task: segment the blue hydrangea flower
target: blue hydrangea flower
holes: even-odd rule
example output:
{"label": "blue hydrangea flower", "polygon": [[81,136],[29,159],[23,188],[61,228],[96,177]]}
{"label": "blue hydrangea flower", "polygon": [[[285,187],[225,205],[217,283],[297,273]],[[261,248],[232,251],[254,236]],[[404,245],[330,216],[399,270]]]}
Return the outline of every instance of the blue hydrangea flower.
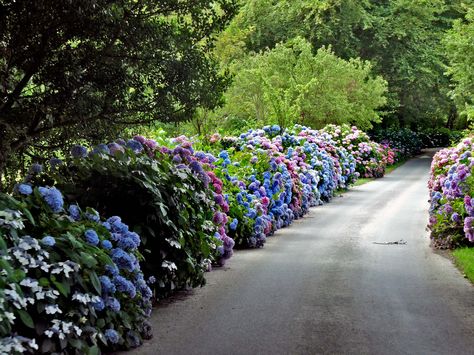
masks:
{"label": "blue hydrangea flower", "polygon": [[94,152],[99,153],[110,154],[110,150],[108,146],[107,145],[102,143],[102,144],[97,145],[95,149],[94,148]]}
{"label": "blue hydrangea flower", "polygon": [[79,207],[76,205],[70,205],[68,209],[69,214],[71,218],[72,218],[76,221],[79,221],[81,217],[80,214],[81,213]]}
{"label": "blue hydrangea flower", "polygon": [[31,186],[27,184],[19,184],[17,187],[17,191],[21,194],[25,195],[29,195],[32,194],[33,190]]}
{"label": "blue hydrangea flower", "polygon": [[100,218],[99,214],[95,211],[94,211],[91,213],[87,212],[85,215],[88,220],[95,222],[100,222]]}
{"label": "blue hydrangea flower", "polygon": [[117,275],[119,274],[119,270],[117,266],[115,265],[106,265],[105,269],[112,277]]}
{"label": "blue hydrangea flower", "polygon": [[134,153],[139,153],[143,151],[143,145],[139,142],[136,140],[132,139],[128,141],[127,140],[126,147],[127,147],[131,149]]}
{"label": "blue hydrangea flower", "polygon": [[107,219],[107,221],[111,226],[112,233],[113,232],[122,234],[128,232],[129,229],[127,225],[121,222],[121,218],[117,216],[114,216]]}
{"label": "blue hydrangea flower", "polygon": [[120,338],[120,337],[117,331],[113,329],[107,329],[104,334],[105,337],[107,341],[113,344],[117,344],[119,342]]}
{"label": "blue hydrangea flower", "polygon": [[229,228],[232,230],[236,230],[238,223],[238,221],[235,217],[231,223],[230,222]]}
{"label": "blue hydrangea flower", "polygon": [[38,174],[42,172],[43,168],[43,166],[41,164],[35,163],[31,165],[31,172],[35,174]]}
{"label": "blue hydrangea flower", "polygon": [[91,230],[93,229],[89,229],[84,232],[84,233],[86,241],[90,244],[94,246],[97,246],[99,243],[99,238],[96,232],[97,231]]}
{"label": "blue hydrangea flower", "polygon": [[123,237],[118,239],[118,241],[117,246],[125,250],[132,250],[136,248],[136,245],[133,239],[126,236]]}
{"label": "blue hydrangea flower", "polygon": [[136,258],[132,255],[129,254],[122,249],[120,248],[114,248],[116,249],[112,249],[111,255],[112,259],[119,269],[122,269],[131,272],[134,270],[135,266],[135,262]]}
{"label": "blue hydrangea flower", "polygon": [[103,300],[101,299],[97,300],[99,301],[93,303],[92,306],[93,306],[95,310],[100,311],[104,310],[105,306],[105,304]]}
{"label": "blue hydrangea flower", "polygon": [[112,249],[112,243],[108,240],[103,240],[102,243],[101,242],[103,248],[108,250]]}
{"label": "blue hydrangea flower", "polygon": [[43,237],[41,241],[43,245],[51,247],[55,245],[55,239],[51,236],[48,235],[48,236]]}
{"label": "blue hydrangea flower", "polygon": [[55,213],[59,213],[63,208],[64,203],[63,198],[63,197],[60,191],[54,187],[49,188],[45,187],[41,187],[40,186],[39,191],[41,195],[45,201],[52,210]]}
{"label": "blue hydrangea flower", "polygon": [[115,312],[119,312],[121,307],[120,303],[116,298],[112,297],[108,297],[105,299],[105,303],[107,307],[108,308]]}
{"label": "blue hydrangea flower", "polygon": [[203,172],[203,170],[202,166],[199,162],[195,161],[194,161],[190,163],[189,166],[193,172],[199,173]]}
{"label": "blue hydrangea flower", "polygon": [[138,335],[133,331],[128,331],[126,335],[128,343],[129,343],[132,348],[135,348],[141,345],[141,341]]}
{"label": "blue hydrangea flower", "polygon": [[107,276],[103,275],[99,277],[100,283],[101,281],[102,292],[107,294],[111,294],[115,293],[116,289],[115,285],[114,284],[110,278]]}
{"label": "blue hydrangea flower", "polygon": [[133,299],[136,295],[136,289],[132,282],[131,282],[122,276],[118,275],[113,278],[113,281],[118,291],[126,293]]}
{"label": "blue hydrangea flower", "polygon": [[50,163],[51,168],[54,168],[62,164],[64,162],[61,159],[54,157],[49,160],[49,165]]}
{"label": "blue hydrangea flower", "polygon": [[74,145],[71,150],[71,154],[73,158],[85,158],[87,155],[87,148],[83,147],[85,146],[78,145]]}

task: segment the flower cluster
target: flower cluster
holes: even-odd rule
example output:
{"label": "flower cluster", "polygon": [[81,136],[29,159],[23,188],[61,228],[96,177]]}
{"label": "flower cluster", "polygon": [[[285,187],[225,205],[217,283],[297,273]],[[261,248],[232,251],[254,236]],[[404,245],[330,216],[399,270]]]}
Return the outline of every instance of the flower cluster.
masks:
{"label": "flower cluster", "polygon": [[[76,351],[87,354],[92,346],[108,350],[137,346],[143,338],[150,337],[147,321],[151,311],[151,291],[144,279],[138,260],[140,256],[137,249],[141,239],[115,216],[104,223],[88,216],[98,216],[93,210],[82,211],[77,205],[65,206],[61,192],[55,188],[20,185],[17,189],[16,199],[0,193],[0,231],[3,241],[0,245],[0,343],[1,353],[33,353],[39,349],[43,352],[54,353]],[[122,256],[131,260],[131,264],[125,268],[114,259],[114,254],[122,250]],[[69,216],[65,211],[73,212]]]}
{"label": "flower cluster", "polygon": [[331,137],[347,150],[354,158],[356,162],[356,168],[361,177],[370,178],[384,176],[386,166],[394,163],[396,159],[396,152],[389,143],[385,142],[381,144],[371,141],[368,135],[355,127],[351,127],[347,125],[338,126],[334,125],[329,125],[324,128],[324,131],[329,133]]}
{"label": "flower cluster", "polygon": [[474,166],[474,160],[472,156],[474,151],[474,139],[466,138],[454,148],[443,149],[435,155],[432,162],[430,179],[428,185],[430,192],[430,213],[429,226],[434,245],[441,248],[451,248],[462,245],[474,243],[474,199],[474,179],[472,175]]}

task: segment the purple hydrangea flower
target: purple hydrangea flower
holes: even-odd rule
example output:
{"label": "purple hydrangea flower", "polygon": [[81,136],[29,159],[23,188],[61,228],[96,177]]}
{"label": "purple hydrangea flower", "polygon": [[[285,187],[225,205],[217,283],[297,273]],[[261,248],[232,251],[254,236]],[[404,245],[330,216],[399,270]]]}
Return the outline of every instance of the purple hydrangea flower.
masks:
{"label": "purple hydrangea flower", "polygon": [[109,143],[108,146],[109,151],[111,155],[114,155],[118,153],[118,152],[123,153],[124,151],[124,150],[123,146],[118,144],[119,143]]}
{"label": "purple hydrangea flower", "polygon": [[140,135],[136,135],[136,136],[132,138],[142,144],[145,144],[147,140],[146,138]]}

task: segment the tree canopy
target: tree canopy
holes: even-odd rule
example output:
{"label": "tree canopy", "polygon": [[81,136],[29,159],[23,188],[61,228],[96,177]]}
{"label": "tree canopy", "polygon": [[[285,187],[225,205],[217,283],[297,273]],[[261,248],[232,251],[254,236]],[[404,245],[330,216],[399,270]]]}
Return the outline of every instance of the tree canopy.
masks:
{"label": "tree canopy", "polygon": [[179,121],[191,116],[198,106],[212,108],[218,103],[228,79],[219,73],[215,62],[210,55],[215,34],[224,28],[236,11],[235,0],[194,1],[154,0],[91,0],[69,1],[43,0],[0,0],[0,170],[15,152],[31,148],[39,149],[63,145],[67,140],[85,138],[96,140],[115,134],[125,124],[143,124],[154,120],[167,121]]}
{"label": "tree canopy", "polygon": [[454,84],[452,91],[450,92],[451,96],[457,105],[461,113],[469,120],[474,119],[474,59],[474,9],[469,9],[466,15],[465,19],[456,20],[453,27],[449,32],[445,40],[446,51],[450,64],[448,70],[448,74],[452,77]]}
{"label": "tree canopy", "polygon": [[372,122],[380,122],[381,118],[377,110],[386,103],[385,93],[388,88],[384,78],[371,76],[372,65],[359,59],[344,60],[335,56],[331,49],[322,47],[314,55],[310,43],[300,37],[295,38],[283,44],[277,44],[274,49],[250,56],[241,62],[237,68],[233,83],[225,94],[226,103],[220,114],[224,116],[231,116],[246,120],[255,119],[257,125],[277,123],[284,128],[296,122],[317,128],[329,123],[351,123],[363,128],[372,128]]}
{"label": "tree canopy", "polygon": [[285,42],[297,36],[305,37],[313,46],[315,52],[321,47],[330,45],[335,55],[348,60],[359,57],[372,62],[374,73],[383,76],[388,82],[388,101],[385,109],[388,113],[383,122],[402,126],[428,126],[445,124],[454,107],[448,95],[450,88],[450,81],[445,75],[447,61],[442,39],[454,20],[461,17],[465,11],[461,1],[425,0],[421,1],[399,0],[390,1],[358,0],[278,0],[242,0],[242,8],[226,30],[220,37],[218,45],[218,54],[225,65],[231,65],[249,53],[274,48],[278,43]]}

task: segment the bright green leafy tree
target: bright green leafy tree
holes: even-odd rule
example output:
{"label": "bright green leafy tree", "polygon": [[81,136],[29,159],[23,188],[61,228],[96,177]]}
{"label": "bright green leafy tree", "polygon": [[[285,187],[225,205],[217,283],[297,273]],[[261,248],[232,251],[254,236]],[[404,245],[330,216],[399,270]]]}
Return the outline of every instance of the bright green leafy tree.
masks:
{"label": "bright green leafy tree", "polygon": [[[380,77],[373,77],[371,64],[355,58],[347,61],[337,57],[330,48],[321,48],[314,54],[310,43],[300,37],[282,44],[278,44],[274,49],[249,56],[237,68],[233,83],[225,95],[226,104],[221,111],[221,115],[242,118],[258,125],[276,123],[284,127],[294,123],[300,123],[320,127],[328,123],[351,123],[363,128],[370,128],[374,122],[381,122],[380,114],[378,110],[385,105],[386,99],[384,95],[387,89],[387,83]],[[252,117],[257,122],[252,122]]]}

